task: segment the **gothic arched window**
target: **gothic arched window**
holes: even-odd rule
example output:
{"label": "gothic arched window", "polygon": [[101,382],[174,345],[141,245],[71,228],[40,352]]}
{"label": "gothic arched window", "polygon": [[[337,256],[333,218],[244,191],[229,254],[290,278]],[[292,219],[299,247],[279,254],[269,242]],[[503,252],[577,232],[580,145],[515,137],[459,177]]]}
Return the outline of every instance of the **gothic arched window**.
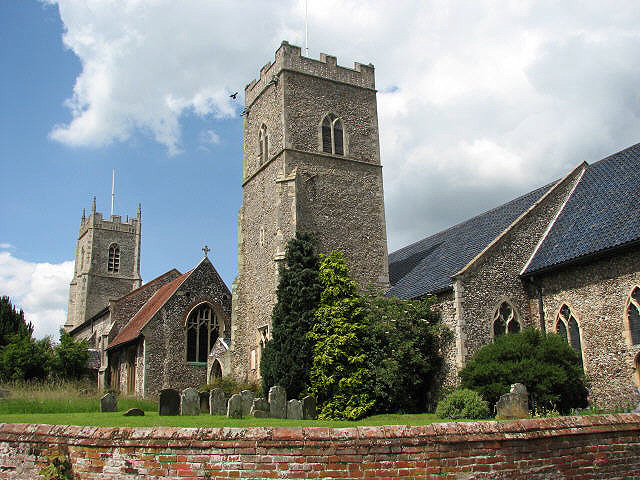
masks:
{"label": "gothic arched window", "polygon": [[206,363],[208,355],[219,335],[219,326],[217,317],[211,307],[207,304],[202,304],[191,312],[186,323],[186,340],[187,362],[195,362]]}
{"label": "gothic arched window", "polygon": [[505,301],[501,303],[501,304],[495,312],[493,322],[493,330],[494,338],[505,334],[506,333],[516,333],[520,332],[521,328],[514,309],[510,303]]}
{"label": "gothic arched window", "polygon": [[578,323],[570,308],[565,304],[563,304],[556,319],[556,332],[564,338],[576,351],[582,362],[582,353],[580,333],[580,328]]}
{"label": "gothic arched window", "polygon": [[322,136],[322,152],[331,153],[337,155],[344,155],[344,135],[341,120],[331,113],[323,119],[321,130]]}
{"label": "gothic arched window", "polygon": [[268,159],[268,138],[267,129],[266,125],[262,124],[260,128],[259,135],[259,143],[258,147],[259,149],[258,153],[260,165],[264,164]]}
{"label": "gothic arched window", "polygon": [[627,300],[626,314],[630,336],[631,344],[634,345],[640,344],[640,287],[636,286],[632,291]]}
{"label": "gothic arched window", "polygon": [[119,272],[120,260],[120,250],[118,244],[113,244],[109,247],[108,266],[108,271],[115,273]]}

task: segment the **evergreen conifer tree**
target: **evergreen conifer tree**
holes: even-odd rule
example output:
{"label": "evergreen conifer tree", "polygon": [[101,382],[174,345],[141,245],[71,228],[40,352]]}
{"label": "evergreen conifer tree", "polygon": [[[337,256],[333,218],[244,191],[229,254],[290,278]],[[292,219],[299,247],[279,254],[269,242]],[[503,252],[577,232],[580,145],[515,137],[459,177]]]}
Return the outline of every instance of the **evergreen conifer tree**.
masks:
{"label": "evergreen conifer tree", "polygon": [[0,348],[12,342],[16,336],[20,338],[27,337],[31,337],[33,330],[33,324],[26,322],[23,310],[18,311],[12,304],[8,296],[2,296],[0,299]]}
{"label": "evergreen conifer tree", "polygon": [[265,396],[271,386],[278,385],[285,389],[289,398],[299,398],[307,387],[312,361],[312,342],[307,336],[314,323],[314,313],[320,297],[321,287],[318,274],[319,259],[315,251],[315,241],[311,233],[301,232],[287,243],[284,264],[280,269],[280,279],[277,291],[277,302],[273,309],[271,339],[267,342],[261,358],[260,368]]}

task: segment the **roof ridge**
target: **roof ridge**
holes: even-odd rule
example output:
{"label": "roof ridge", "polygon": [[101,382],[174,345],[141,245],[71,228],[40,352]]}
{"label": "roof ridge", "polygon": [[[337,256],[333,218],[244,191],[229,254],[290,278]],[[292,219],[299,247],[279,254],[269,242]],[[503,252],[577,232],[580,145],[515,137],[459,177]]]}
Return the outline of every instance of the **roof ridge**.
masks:
{"label": "roof ridge", "polygon": [[152,280],[147,283],[142,284],[141,286],[135,289],[123,296],[118,298],[116,301],[119,301],[128,297],[135,293],[137,293],[142,289],[150,286],[161,279],[169,274],[174,271],[181,275],[180,271],[173,267],[172,269],[158,276]]}
{"label": "roof ridge", "polygon": [[591,164],[588,165],[590,166],[594,166],[607,160],[611,159],[611,158],[616,156],[627,152],[633,149],[638,148],[640,147],[640,143],[636,143],[636,144],[625,148],[615,153],[609,155],[599,160],[598,160]]}

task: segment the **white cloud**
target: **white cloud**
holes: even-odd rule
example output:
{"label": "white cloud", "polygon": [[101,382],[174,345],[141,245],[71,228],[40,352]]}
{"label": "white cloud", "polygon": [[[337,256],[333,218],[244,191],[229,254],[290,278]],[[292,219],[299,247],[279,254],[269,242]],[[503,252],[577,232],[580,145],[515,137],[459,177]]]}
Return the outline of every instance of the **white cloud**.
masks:
{"label": "white cloud", "polygon": [[49,335],[57,341],[59,329],[64,325],[66,320],[69,283],[73,275],[74,261],[69,261],[58,264],[28,262],[14,257],[8,252],[0,252],[0,291],[2,295],[8,295],[15,306],[24,310],[26,320],[32,322],[34,326],[34,335],[39,338]]}
{"label": "white cloud", "polygon": [[221,140],[220,136],[215,132],[211,129],[201,132],[199,139],[200,139],[200,143],[207,144],[219,144]]}
{"label": "white cloud", "polygon": [[[310,55],[317,58],[318,50],[336,55],[340,64],[348,66],[355,60],[376,65],[381,138],[390,249],[394,249],[560,177],[580,161],[593,161],[638,141],[640,117],[640,11],[635,0],[542,2],[490,0],[446,0],[385,2],[380,0],[309,0]],[[301,45],[304,39],[304,0],[270,1],[125,0],[115,3],[102,0],[57,0],[66,30],[63,41],[80,58],[83,67],[68,103],[74,118],[50,132],[54,139],[70,145],[101,145],[146,132],[174,153],[180,152],[181,116],[187,113],[224,118],[238,113],[229,96],[256,76],[260,66],[269,61],[282,38]]]}
{"label": "white cloud", "polygon": [[0,249],[11,249],[14,247],[11,244],[7,243],[0,243]]}

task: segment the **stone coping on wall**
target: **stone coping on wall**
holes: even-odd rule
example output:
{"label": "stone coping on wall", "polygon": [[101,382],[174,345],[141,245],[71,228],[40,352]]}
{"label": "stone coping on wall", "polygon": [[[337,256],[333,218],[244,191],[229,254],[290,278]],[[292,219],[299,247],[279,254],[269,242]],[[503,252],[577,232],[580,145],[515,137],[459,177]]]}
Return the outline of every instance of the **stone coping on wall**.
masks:
{"label": "stone coping on wall", "polygon": [[361,441],[374,442],[403,438],[410,439],[413,444],[432,443],[459,443],[525,439],[618,432],[640,431],[640,414],[604,414],[567,417],[494,421],[437,423],[421,426],[390,425],[386,426],[364,426],[341,428],[319,427],[254,427],[236,428],[230,427],[210,428],[158,427],[101,427],[33,424],[0,424],[0,442],[18,442],[71,445],[75,446],[114,447],[141,446],[147,448],[189,447],[194,448],[239,448],[258,444],[281,443],[329,442],[333,443]]}

